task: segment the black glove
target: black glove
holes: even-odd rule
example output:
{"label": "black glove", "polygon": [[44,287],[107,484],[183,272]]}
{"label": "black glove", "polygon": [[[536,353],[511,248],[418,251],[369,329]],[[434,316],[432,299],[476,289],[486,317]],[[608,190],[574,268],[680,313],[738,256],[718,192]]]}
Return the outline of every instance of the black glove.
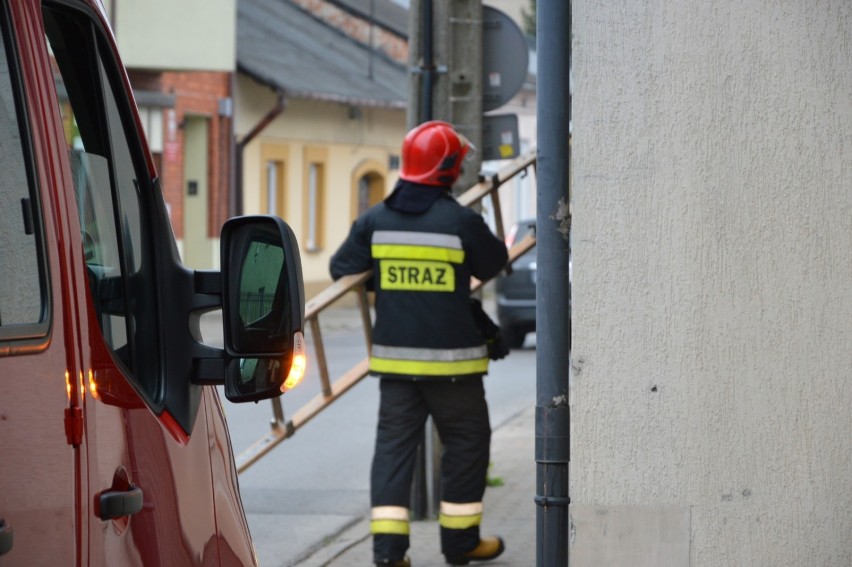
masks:
{"label": "black glove", "polygon": [[498,360],[507,356],[510,351],[503,342],[501,333],[499,328],[483,309],[481,301],[471,297],[471,311],[476,325],[486,342],[489,358],[492,360]]}

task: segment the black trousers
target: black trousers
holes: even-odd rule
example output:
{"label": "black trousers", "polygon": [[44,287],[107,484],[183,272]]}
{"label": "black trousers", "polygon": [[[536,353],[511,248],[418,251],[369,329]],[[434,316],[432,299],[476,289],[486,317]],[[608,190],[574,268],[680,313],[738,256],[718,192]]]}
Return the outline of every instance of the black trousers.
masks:
{"label": "black trousers", "polygon": [[[440,486],[442,504],[481,504],[485,488],[489,458],[491,430],[482,377],[419,379],[421,380],[381,378],[379,418],[371,475],[371,503],[374,508],[388,506],[408,509],[418,444],[423,438],[424,425],[428,416],[432,416],[443,446]],[[442,553],[449,556],[457,556],[473,549],[479,542],[479,524],[462,528],[445,526],[442,517],[441,534]],[[379,533],[373,532],[374,557],[376,561],[401,559],[410,545],[407,533]]]}

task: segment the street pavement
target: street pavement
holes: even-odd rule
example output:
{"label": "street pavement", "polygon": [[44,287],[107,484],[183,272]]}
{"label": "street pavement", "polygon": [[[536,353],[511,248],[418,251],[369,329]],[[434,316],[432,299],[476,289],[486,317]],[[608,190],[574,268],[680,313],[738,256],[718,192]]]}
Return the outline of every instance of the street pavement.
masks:
{"label": "street pavement", "polygon": [[[502,424],[492,434],[490,479],[503,482],[500,486],[489,486],[485,493],[483,521],[481,531],[482,535],[500,535],[506,543],[506,550],[498,559],[481,565],[532,567],[536,561],[536,510],[534,502],[536,470],[534,451],[535,407],[529,407]],[[364,518],[338,533],[332,535],[315,551],[295,564],[300,567],[347,567],[372,565],[372,551],[368,517]],[[411,546],[408,553],[414,567],[437,567],[446,565],[440,551],[439,527],[436,521],[416,521],[411,523]]]}

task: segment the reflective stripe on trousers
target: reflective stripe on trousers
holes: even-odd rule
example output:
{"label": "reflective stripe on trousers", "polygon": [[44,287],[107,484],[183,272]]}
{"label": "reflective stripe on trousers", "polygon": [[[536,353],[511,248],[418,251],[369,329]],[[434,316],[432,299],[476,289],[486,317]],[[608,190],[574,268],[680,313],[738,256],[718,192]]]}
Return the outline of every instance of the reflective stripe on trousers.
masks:
{"label": "reflective stripe on trousers", "polygon": [[409,535],[410,531],[409,516],[410,518],[409,509],[401,506],[377,506],[372,508],[371,513],[371,534],[384,534]]}
{"label": "reflective stripe on trousers", "polygon": [[440,508],[439,524],[443,528],[460,530],[466,529],[480,525],[482,516],[482,502],[460,504],[441,501]]}

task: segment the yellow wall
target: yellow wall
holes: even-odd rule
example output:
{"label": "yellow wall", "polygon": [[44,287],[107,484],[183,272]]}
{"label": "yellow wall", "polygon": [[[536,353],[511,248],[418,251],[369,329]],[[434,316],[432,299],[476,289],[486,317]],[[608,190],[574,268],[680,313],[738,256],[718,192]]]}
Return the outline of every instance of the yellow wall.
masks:
{"label": "yellow wall", "polygon": [[[357,181],[365,173],[376,173],[384,178],[383,195],[392,189],[398,177],[398,171],[389,169],[390,155],[399,155],[399,147],[406,130],[405,109],[380,109],[359,107],[356,112],[350,112],[350,107],[344,104],[287,98],[284,112],[246,146],[243,156],[243,214],[267,214],[266,165],[270,159],[283,162],[283,199],[279,200],[276,212],[291,226],[299,240],[306,291],[309,298],[329,283],[328,264],[330,257],[347,235],[352,222],[357,215]],[[276,103],[275,93],[240,75],[237,81],[236,99],[237,137],[242,139]],[[308,227],[308,169],[311,162],[321,164],[324,189],[322,216],[319,224],[323,230],[317,239],[319,249],[306,250]]]}

